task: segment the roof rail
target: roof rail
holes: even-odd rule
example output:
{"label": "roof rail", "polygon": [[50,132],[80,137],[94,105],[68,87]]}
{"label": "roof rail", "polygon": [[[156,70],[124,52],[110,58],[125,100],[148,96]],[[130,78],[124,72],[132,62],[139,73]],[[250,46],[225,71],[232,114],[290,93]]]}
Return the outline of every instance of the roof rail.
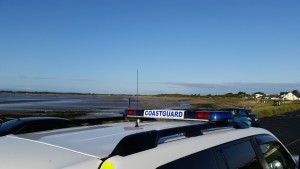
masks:
{"label": "roof rail", "polygon": [[159,141],[159,139],[165,137],[174,135],[178,134],[182,134],[187,137],[193,137],[198,136],[203,134],[202,130],[221,127],[223,128],[226,127],[232,127],[238,129],[242,129],[249,128],[248,126],[242,123],[238,122],[232,122],[222,126],[220,124],[216,123],[198,124],[178,127],[159,130],[155,130],[147,131],[126,136],[120,141],[112,152],[108,157],[114,156],[116,155],[125,156],[133,154],[139,152],[154,148],[158,145]]}

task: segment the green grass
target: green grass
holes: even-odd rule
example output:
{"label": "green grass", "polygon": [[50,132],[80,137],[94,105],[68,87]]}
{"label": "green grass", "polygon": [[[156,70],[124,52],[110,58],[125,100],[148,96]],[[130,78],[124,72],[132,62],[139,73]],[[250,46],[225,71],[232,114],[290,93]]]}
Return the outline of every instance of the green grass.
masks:
{"label": "green grass", "polygon": [[259,117],[271,116],[283,114],[288,112],[292,112],[295,111],[300,110],[300,103],[298,102],[292,102],[290,103],[283,103],[279,106],[275,106],[271,105],[261,106],[253,108],[253,109]]}
{"label": "green grass", "polygon": [[196,104],[192,105],[192,108],[190,109],[217,109],[217,107],[213,104]]}
{"label": "green grass", "polygon": [[260,102],[258,102],[254,100],[248,100],[244,101],[240,101],[239,104],[241,107],[245,107],[250,108],[254,111],[255,111],[258,116],[261,117],[271,116],[283,114],[289,112],[300,110],[300,103],[299,101],[285,102],[281,102],[281,105],[279,106],[274,106],[272,100],[266,100],[266,102],[258,101]]}

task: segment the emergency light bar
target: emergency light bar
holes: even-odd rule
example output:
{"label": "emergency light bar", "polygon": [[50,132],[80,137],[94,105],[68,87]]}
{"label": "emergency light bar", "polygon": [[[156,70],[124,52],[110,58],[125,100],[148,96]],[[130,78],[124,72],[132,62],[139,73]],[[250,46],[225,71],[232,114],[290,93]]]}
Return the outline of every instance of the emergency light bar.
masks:
{"label": "emergency light bar", "polygon": [[203,111],[183,110],[170,110],[166,109],[166,110],[162,109],[156,110],[133,109],[129,109],[125,110],[124,115],[125,117],[146,118],[164,119],[179,120],[194,120],[198,121],[217,122],[231,122],[233,118],[233,116],[231,112],[221,111]]}

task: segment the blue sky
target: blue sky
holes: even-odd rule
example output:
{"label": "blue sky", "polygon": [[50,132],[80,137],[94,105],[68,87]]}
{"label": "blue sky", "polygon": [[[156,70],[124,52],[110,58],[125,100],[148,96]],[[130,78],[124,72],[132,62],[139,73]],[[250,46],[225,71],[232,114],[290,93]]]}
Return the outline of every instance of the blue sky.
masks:
{"label": "blue sky", "polygon": [[272,94],[276,94],[282,91],[300,90],[300,1],[296,0],[285,1],[280,0],[153,0],[22,0],[0,0],[0,90],[18,90],[41,91],[96,93],[109,94],[135,94],[137,90],[137,69],[139,73],[139,94],[179,93],[184,94],[222,94],[230,92],[236,93],[240,91],[251,93],[259,91]]}

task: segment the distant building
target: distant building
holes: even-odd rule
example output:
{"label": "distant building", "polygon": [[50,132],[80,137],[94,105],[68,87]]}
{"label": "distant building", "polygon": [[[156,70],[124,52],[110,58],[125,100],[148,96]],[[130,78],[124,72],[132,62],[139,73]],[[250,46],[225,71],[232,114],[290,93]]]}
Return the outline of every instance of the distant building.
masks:
{"label": "distant building", "polygon": [[285,92],[281,92],[280,95],[281,100],[290,100],[291,101],[296,100],[300,100],[300,94],[299,93]]}
{"label": "distant building", "polygon": [[280,94],[279,94],[281,98],[289,93],[288,91],[286,92],[280,92]]}
{"label": "distant building", "polygon": [[264,95],[260,94],[256,93],[258,94],[255,94],[255,98],[257,99],[262,97]]}

